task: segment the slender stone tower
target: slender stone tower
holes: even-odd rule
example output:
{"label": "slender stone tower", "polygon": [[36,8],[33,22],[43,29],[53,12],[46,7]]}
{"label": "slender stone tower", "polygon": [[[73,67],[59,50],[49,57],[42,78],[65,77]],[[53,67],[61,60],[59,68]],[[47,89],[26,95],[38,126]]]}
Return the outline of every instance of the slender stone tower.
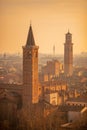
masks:
{"label": "slender stone tower", "polygon": [[65,76],[72,76],[73,72],[73,46],[72,39],[72,35],[68,30],[68,32],[65,37],[64,51],[64,70]]}
{"label": "slender stone tower", "polygon": [[28,108],[33,104],[39,103],[38,102],[38,51],[39,47],[35,45],[35,42],[32,29],[32,26],[30,25],[29,31],[26,44],[27,45],[23,46],[23,106]]}

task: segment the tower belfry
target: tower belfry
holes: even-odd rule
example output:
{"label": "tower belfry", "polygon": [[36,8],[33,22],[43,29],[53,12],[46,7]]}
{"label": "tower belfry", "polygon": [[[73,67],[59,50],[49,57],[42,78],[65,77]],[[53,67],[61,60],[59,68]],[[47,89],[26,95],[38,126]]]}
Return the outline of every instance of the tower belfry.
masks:
{"label": "tower belfry", "polygon": [[64,50],[64,72],[66,76],[72,76],[73,72],[73,46],[72,39],[72,35],[69,31],[68,29],[68,33],[65,35],[65,39]]}
{"label": "tower belfry", "polygon": [[38,103],[38,51],[39,47],[35,45],[35,42],[32,29],[32,26],[30,25],[28,34],[27,41],[25,46],[23,46],[23,104],[25,105],[29,105],[33,104]]}

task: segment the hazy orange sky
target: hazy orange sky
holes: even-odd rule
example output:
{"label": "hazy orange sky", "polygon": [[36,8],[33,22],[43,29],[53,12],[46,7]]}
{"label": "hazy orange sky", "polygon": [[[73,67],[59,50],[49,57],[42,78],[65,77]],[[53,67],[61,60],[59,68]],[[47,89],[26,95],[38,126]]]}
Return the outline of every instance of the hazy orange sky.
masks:
{"label": "hazy orange sky", "polygon": [[11,53],[18,52],[22,52],[22,46],[26,44],[27,36],[29,28],[30,22],[31,21],[36,44],[39,45],[39,52],[46,53],[53,53],[53,46],[54,44],[56,48],[55,53],[58,54],[62,53],[63,54],[65,38],[65,33],[67,33],[68,29],[69,29],[72,34],[73,38],[74,48],[74,53],[79,53],[83,51],[87,51],[87,0],[0,0],[0,51],[1,53],[6,52],[13,52]]}

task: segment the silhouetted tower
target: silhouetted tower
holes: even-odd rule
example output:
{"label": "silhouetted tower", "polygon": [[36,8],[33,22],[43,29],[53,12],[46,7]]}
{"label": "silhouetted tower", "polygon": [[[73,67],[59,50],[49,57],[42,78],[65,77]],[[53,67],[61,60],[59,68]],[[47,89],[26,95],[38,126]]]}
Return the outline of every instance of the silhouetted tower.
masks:
{"label": "silhouetted tower", "polygon": [[55,57],[55,44],[53,47],[53,57]]}
{"label": "silhouetted tower", "polygon": [[6,59],[6,53],[4,53],[3,56],[4,59]]}
{"label": "silhouetted tower", "polygon": [[68,30],[68,32],[65,37],[64,51],[64,70],[65,76],[72,76],[73,72],[73,46],[72,39],[72,35]]}
{"label": "silhouetted tower", "polygon": [[27,107],[31,106],[30,105],[38,103],[38,51],[39,47],[35,45],[35,42],[32,29],[32,26],[30,25],[29,31],[26,44],[27,45],[23,46],[23,105]]}

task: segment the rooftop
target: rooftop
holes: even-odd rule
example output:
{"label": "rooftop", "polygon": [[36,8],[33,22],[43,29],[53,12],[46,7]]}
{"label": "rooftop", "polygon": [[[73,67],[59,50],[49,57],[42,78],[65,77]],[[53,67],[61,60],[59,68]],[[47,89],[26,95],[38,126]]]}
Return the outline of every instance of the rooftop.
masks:
{"label": "rooftop", "polygon": [[58,110],[63,112],[74,111],[79,112],[85,107],[83,106],[73,106],[67,105],[63,105],[61,106],[60,107],[59,105]]}
{"label": "rooftop", "polygon": [[74,102],[86,102],[87,104],[87,95],[82,95],[82,96],[75,98],[68,99],[67,101]]}

